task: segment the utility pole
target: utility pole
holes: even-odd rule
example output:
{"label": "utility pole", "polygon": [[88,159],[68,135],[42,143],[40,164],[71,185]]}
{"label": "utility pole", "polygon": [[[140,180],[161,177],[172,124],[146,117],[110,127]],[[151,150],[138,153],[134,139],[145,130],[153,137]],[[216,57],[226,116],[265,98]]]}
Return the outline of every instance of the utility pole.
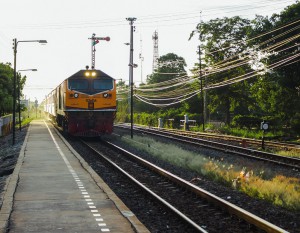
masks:
{"label": "utility pole", "polygon": [[204,123],[205,125],[204,118],[204,102],[203,85],[202,73],[201,56],[201,52],[200,43],[199,46],[199,76],[200,82],[201,98],[201,111],[202,115],[201,120],[203,132],[205,131],[205,127]]}
{"label": "utility pole", "polygon": [[15,115],[16,107],[16,61],[17,49],[17,45],[18,43],[16,37],[14,40],[13,38],[13,42],[14,48],[13,46],[14,54],[14,70],[13,87],[13,134],[12,143],[14,146],[15,142],[15,134],[16,114]]}
{"label": "utility pole", "polygon": [[137,66],[133,63],[133,34],[134,28],[133,24],[136,19],[137,18],[132,17],[130,18],[126,18],[126,20],[130,22],[130,53],[129,70],[129,80],[131,91],[130,90],[131,95],[130,99],[131,105],[131,138],[133,138],[133,68]]}
{"label": "utility pole", "polygon": [[91,38],[87,38],[91,40],[91,69],[94,69],[95,67],[95,51],[96,53],[95,45],[100,42],[99,41],[99,40],[103,40],[110,41],[110,37],[95,37],[96,35],[97,34],[93,33]]}
{"label": "utility pole", "polygon": [[205,118],[204,114],[205,114],[204,102],[203,85],[202,72],[201,55],[202,54],[201,51],[201,13],[203,12],[200,12],[200,17],[199,30],[198,28],[199,34],[199,66],[199,77],[200,81],[201,99],[201,104],[202,106],[201,111],[202,115],[201,120],[203,132],[205,131]]}

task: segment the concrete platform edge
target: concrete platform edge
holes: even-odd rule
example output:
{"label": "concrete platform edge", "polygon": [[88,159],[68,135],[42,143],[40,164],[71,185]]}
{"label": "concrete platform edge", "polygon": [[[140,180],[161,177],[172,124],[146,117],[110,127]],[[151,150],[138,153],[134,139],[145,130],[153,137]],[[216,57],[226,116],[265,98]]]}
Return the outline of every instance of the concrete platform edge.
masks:
{"label": "concrete platform edge", "polygon": [[[117,208],[122,214],[130,223],[135,231],[138,233],[150,233],[150,232],[139,220],[130,210],[117,196],[95,171],[88,165],[85,161],[72,147],[64,138],[58,131],[58,130],[54,128],[56,132],[65,144],[70,150],[77,158],[82,166],[91,176],[99,188],[103,190],[109,197],[114,203]],[[2,233],[1,230],[0,233]]]}
{"label": "concrete platform edge", "polygon": [[27,143],[29,135],[29,127],[25,138],[25,139],[21,148],[17,162],[13,172],[10,176],[7,181],[7,183],[4,189],[4,196],[2,205],[0,211],[0,233],[6,233],[8,229],[9,219],[13,209],[14,196],[17,186],[19,178],[19,173],[24,160],[25,154],[25,150]]}

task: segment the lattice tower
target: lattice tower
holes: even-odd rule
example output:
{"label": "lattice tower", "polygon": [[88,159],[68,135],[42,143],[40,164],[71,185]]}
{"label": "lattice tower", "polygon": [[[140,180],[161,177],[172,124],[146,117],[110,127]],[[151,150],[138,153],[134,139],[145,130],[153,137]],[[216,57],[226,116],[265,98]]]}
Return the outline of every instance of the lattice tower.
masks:
{"label": "lattice tower", "polygon": [[158,60],[159,56],[158,49],[158,33],[159,32],[155,31],[152,37],[153,41],[153,65],[152,69],[153,73],[155,69],[156,70],[158,67]]}

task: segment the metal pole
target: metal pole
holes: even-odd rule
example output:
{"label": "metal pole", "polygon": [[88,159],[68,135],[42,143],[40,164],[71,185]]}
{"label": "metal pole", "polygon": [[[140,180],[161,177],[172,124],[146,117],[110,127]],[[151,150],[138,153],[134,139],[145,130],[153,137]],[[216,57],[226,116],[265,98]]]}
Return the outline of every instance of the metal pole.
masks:
{"label": "metal pole", "polygon": [[204,123],[205,125],[204,118],[204,101],[203,88],[202,71],[201,56],[201,52],[200,43],[199,46],[199,74],[200,82],[201,98],[201,111],[202,115],[201,119],[203,132],[205,131],[205,128]]}
{"label": "metal pole", "polygon": [[14,48],[13,46],[14,52],[14,70],[13,87],[13,132],[12,145],[16,144],[15,143],[15,126],[16,122],[15,119],[16,115],[15,117],[16,103],[16,63],[17,47],[17,43],[18,43],[16,38],[12,41],[14,41]]}
{"label": "metal pole", "polygon": [[199,32],[199,76],[200,82],[201,98],[201,104],[202,106],[200,112],[201,110],[202,115],[201,119],[203,132],[205,131],[205,118],[204,113],[205,115],[204,102],[203,85],[202,72],[201,55],[201,17],[202,11],[200,11],[200,15]]}
{"label": "metal pole", "polygon": [[130,79],[131,95],[131,138],[133,138],[133,22],[131,19],[131,25],[130,42]]}
{"label": "metal pole", "polygon": [[18,108],[19,118],[18,116],[19,120],[19,131],[21,131],[21,115],[20,100],[20,77],[21,79],[20,75],[17,74],[18,82],[18,105],[19,103]]}
{"label": "metal pole", "polygon": [[13,138],[12,143],[14,146],[15,142],[15,127],[16,123],[15,119],[16,105],[16,78],[17,80],[16,73],[16,62],[17,48],[17,44],[20,42],[36,42],[44,44],[48,42],[45,40],[33,40],[17,41],[16,37],[14,40],[13,38],[14,44],[14,48],[13,46],[14,54],[14,71],[13,88]]}
{"label": "metal pole", "polygon": [[265,131],[266,130],[263,130],[262,139],[262,147],[261,145],[262,149],[265,149],[265,146],[264,143],[265,145],[264,141],[265,137],[264,139]]}
{"label": "metal pole", "polygon": [[28,98],[28,119],[30,116],[30,98]]}
{"label": "metal pole", "polygon": [[133,138],[133,65],[134,67],[133,60],[133,22],[137,19],[135,18],[127,18],[126,20],[130,21],[130,29],[131,27],[130,36],[130,54],[129,71],[129,79],[131,90],[131,95],[130,99],[131,105],[130,111],[131,109],[131,138]]}
{"label": "metal pole", "polygon": [[95,33],[93,33],[91,40],[91,69],[94,69],[95,67],[95,41],[94,36],[95,38]]}
{"label": "metal pole", "polygon": [[140,48],[140,52],[139,56],[141,65],[141,85],[143,82],[143,65],[144,57],[142,55],[142,39],[140,39],[140,45],[141,43]]}

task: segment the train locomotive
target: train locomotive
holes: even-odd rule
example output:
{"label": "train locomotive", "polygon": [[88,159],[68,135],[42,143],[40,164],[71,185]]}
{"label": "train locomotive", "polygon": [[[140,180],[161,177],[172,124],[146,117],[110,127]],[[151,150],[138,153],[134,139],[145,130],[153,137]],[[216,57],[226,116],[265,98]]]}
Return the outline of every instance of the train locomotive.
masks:
{"label": "train locomotive", "polygon": [[71,135],[76,136],[93,137],[100,136],[104,134],[111,134],[113,130],[113,123],[116,112],[116,84],[114,79],[102,71],[100,70],[81,70],[66,79],[49,94],[46,97],[44,105],[44,110],[47,115],[61,127],[63,131]]}

